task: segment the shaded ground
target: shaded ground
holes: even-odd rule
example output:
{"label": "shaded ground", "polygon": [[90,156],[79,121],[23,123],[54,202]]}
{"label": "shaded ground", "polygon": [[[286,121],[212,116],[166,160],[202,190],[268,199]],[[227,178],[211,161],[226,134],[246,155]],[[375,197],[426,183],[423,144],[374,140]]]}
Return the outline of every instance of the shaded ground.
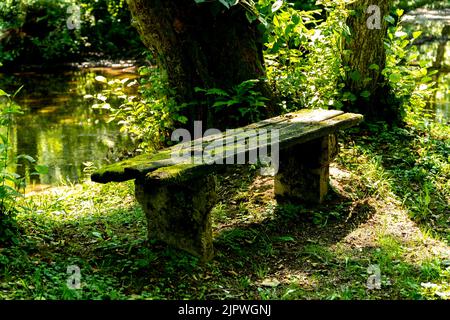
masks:
{"label": "shaded ground", "polygon": [[[256,176],[257,168],[242,168],[219,177],[219,192],[221,199],[213,211],[216,257],[212,262],[202,266],[195,258],[158,242],[146,240],[146,221],[133,196],[133,183],[100,185],[91,183],[49,190],[29,196],[21,204],[31,208],[18,215],[19,222],[26,234],[21,245],[0,249],[0,299],[30,298],[35,299],[226,299],[401,299],[448,298],[450,291],[449,203],[450,147],[448,128],[427,132],[402,129],[389,130],[376,123],[341,136],[341,153],[331,170],[332,191],[325,205],[311,207],[276,203],[273,197],[272,178]],[[82,290],[67,289],[67,268],[70,264],[80,266],[82,276]],[[367,288],[371,266],[380,269],[381,290],[371,290]]]}

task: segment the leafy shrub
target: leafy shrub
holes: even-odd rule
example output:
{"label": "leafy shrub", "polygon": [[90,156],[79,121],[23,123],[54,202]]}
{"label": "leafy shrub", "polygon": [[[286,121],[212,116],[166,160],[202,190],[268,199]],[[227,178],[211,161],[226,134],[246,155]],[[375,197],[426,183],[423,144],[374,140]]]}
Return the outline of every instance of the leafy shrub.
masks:
{"label": "leafy shrub", "polygon": [[[314,10],[297,10],[297,2],[274,0],[259,0],[258,8],[267,23],[266,49],[265,53],[268,78],[277,95],[282,97],[283,110],[289,111],[301,108],[327,108],[340,109],[345,102],[356,99],[353,93],[343,91],[344,85],[343,80],[346,74],[342,59],[342,44],[344,39],[351,34],[346,22],[350,10],[346,9],[347,1],[343,0],[333,1],[325,0],[317,1]],[[398,112],[405,117],[405,111],[412,111],[421,118],[426,114],[425,107],[432,93],[434,72],[428,72],[429,61],[420,60],[417,48],[413,41],[420,36],[420,32],[406,33],[399,22],[404,10],[398,9],[386,18],[390,25],[385,43],[386,53],[386,67],[382,72],[396,97],[395,104],[400,106]],[[379,68],[373,64],[372,68]]]}
{"label": "leafy shrub", "polygon": [[14,216],[16,212],[14,205],[16,198],[21,195],[17,190],[21,185],[23,181],[18,176],[7,171],[7,167],[10,160],[9,153],[9,132],[12,121],[12,116],[20,113],[20,107],[13,103],[10,96],[7,93],[0,89],[0,97],[4,103],[1,104],[0,115],[0,127],[6,129],[6,134],[0,134],[0,161],[1,165],[0,180],[0,244],[18,240],[14,237],[17,232],[17,226],[14,219]]}
{"label": "leafy shrub", "polygon": [[[47,61],[64,61],[77,58],[83,55],[88,55],[95,52],[104,54],[115,55],[119,54],[124,55],[129,54],[130,49],[135,49],[135,53],[143,49],[136,32],[131,26],[129,13],[125,6],[124,0],[100,0],[96,1],[82,0],[6,0],[0,4],[0,62],[12,64],[13,62],[32,63]],[[68,21],[79,21],[79,28],[69,28]],[[79,20],[73,8],[79,8]]]}
{"label": "leafy shrub", "polygon": [[265,105],[265,102],[269,100],[255,87],[260,81],[256,79],[251,79],[243,82],[238,85],[234,86],[228,91],[223,90],[219,88],[204,89],[202,88],[195,88],[196,92],[201,92],[205,93],[206,101],[200,101],[196,103],[208,104],[208,107],[212,108],[213,114],[218,117],[222,114],[226,115],[229,119],[235,118],[236,121],[240,120],[244,123],[254,122],[260,120],[261,110]]}
{"label": "leafy shrub", "polygon": [[340,80],[343,74],[343,69],[340,57],[340,46],[341,38],[349,33],[345,20],[348,13],[345,7],[345,1],[318,1],[312,10],[299,10],[297,2],[261,0],[258,2],[259,10],[267,21],[266,56],[267,72],[268,78],[277,95],[282,97],[282,107],[287,111],[292,111],[301,108],[308,108],[327,107],[340,108],[342,96]]}
{"label": "leafy shrub", "polygon": [[403,117],[407,115],[422,119],[432,116],[426,112],[425,108],[434,90],[435,83],[433,77],[438,71],[436,70],[429,72],[427,67],[432,63],[426,59],[419,59],[419,53],[414,41],[421,35],[421,31],[415,31],[409,34],[403,30],[403,26],[398,21],[403,14],[403,10],[397,8],[396,12],[397,20],[392,15],[386,18],[390,24],[388,31],[388,36],[385,42],[386,52],[386,66],[382,73],[388,81],[392,91],[400,102],[401,107],[400,111]]}
{"label": "leafy shrub", "polygon": [[[96,77],[96,80],[105,86],[101,94],[97,94],[95,97],[89,96],[85,98],[94,98],[96,102],[92,105],[94,109],[103,109],[110,111],[110,121],[116,121],[121,127],[121,131],[127,133],[136,141],[138,148],[137,152],[144,151],[148,151],[159,148],[167,142],[170,138],[169,133],[179,124],[185,124],[188,120],[181,112],[188,104],[178,104],[173,97],[172,91],[167,84],[166,78],[158,68],[145,66],[140,68],[140,73],[141,77],[139,81],[132,81],[129,79],[117,80],[119,79],[109,81],[105,78],[101,76]],[[129,88],[139,84],[139,94],[131,94]]]}
{"label": "leafy shrub", "polygon": [[[16,233],[17,235],[17,226],[14,217],[17,212],[17,208],[15,206],[17,198],[22,196],[21,190],[25,189],[25,179],[17,174],[8,171],[8,165],[22,159],[31,163],[36,161],[28,155],[20,155],[12,158],[9,152],[10,148],[10,139],[9,134],[13,120],[13,117],[22,113],[20,106],[14,103],[12,99],[18,92],[18,91],[12,96],[0,89],[0,128],[2,129],[0,135],[0,215],[0,244],[13,242],[17,242]],[[44,174],[48,169],[43,166],[35,166],[36,172],[31,174]]]}

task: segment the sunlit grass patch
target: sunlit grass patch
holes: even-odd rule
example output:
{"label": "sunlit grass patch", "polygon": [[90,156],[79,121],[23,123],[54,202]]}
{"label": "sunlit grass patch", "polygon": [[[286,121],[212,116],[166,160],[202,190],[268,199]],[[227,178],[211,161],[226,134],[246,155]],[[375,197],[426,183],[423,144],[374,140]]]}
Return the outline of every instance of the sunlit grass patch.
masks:
{"label": "sunlit grass patch", "polygon": [[[253,170],[230,171],[218,178],[220,200],[212,212],[216,254],[213,261],[203,265],[196,258],[151,239],[147,240],[146,219],[135,199],[133,182],[104,184],[89,183],[52,189],[25,197],[19,204],[29,209],[21,209],[17,220],[23,231],[23,240],[20,245],[0,251],[0,298],[65,299],[376,299],[446,299],[449,284],[448,267],[450,252],[447,242],[449,216],[445,205],[448,201],[448,142],[429,135],[412,133],[407,129],[388,130],[380,124],[374,124],[369,128],[362,128],[342,137],[341,152],[333,167],[333,188],[325,204],[316,206],[280,203],[273,198],[272,178],[259,179]],[[76,291],[67,288],[67,268],[70,264],[80,266],[83,275],[82,290]],[[367,282],[375,265],[380,271],[380,289],[368,289]]]}

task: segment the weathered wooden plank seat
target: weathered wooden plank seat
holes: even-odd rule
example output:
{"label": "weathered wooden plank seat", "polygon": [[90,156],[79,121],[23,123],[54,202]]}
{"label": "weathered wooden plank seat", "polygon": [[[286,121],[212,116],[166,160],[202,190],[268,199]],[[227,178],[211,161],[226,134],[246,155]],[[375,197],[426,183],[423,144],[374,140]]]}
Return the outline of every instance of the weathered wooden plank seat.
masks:
{"label": "weathered wooden plank seat", "polygon": [[260,162],[264,165],[269,164],[272,172],[275,176],[274,182],[275,195],[280,199],[286,198],[298,201],[321,203],[328,191],[329,164],[337,154],[338,150],[336,131],[353,126],[362,121],[362,115],[333,110],[304,110],[265,120],[237,129],[222,133],[218,132],[195,140],[183,142],[151,154],[146,154],[101,168],[92,175],[92,181],[103,183],[124,181],[135,179],[135,195],[147,215],[149,230],[149,237],[154,237],[207,260],[213,257],[212,233],[210,213],[217,200],[214,173],[225,165],[231,165]]}

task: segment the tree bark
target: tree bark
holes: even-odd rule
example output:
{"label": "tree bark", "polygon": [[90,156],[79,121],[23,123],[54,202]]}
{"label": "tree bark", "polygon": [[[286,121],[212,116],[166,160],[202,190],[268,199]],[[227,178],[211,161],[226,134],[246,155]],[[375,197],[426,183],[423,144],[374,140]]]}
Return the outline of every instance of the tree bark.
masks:
{"label": "tree bark", "polygon": [[[137,28],[145,45],[154,52],[159,66],[165,71],[170,85],[179,103],[191,102],[199,98],[194,90],[195,87],[206,88],[220,88],[225,90],[246,80],[262,78],[265,74],[262,50],[261,36],[257,28],[257,23],[251,23],[247,20],[245,9],[239,5],[227,9],[217,1],[197,4],[192,0],[127,0]],[[188,117],[191,123],[195,120],[202,120],[211,125],[215,123],[214,119],[208,119],[208,107],[199,105],[189,110]],[[270,93],[269,89],[263,85],[265,93]]]}
{"label": "tree bark", "polygon": [[[389,14],[391,0],[357,0],[348,7],[352,12],[347,21],[347,25],[349,26],[351,34],[349,38],[345,40],[344,49],[343,60],[346,67],[345,90],[350,92],[356,96],[356,100],[348,102],[345,106],[345,110],[360,112],[370,118],[386,120],[390,122],[399,122],[401,116],[399,112],[395,96],[391,94],[388,84],[382,73],[386,63],[386,53],[384,45],[384,39],[387,34],[387,23],[383,18]],[[367,12],[370,5],[375,5],[380,9],[379,24],[377,25],[373,11]]]}

